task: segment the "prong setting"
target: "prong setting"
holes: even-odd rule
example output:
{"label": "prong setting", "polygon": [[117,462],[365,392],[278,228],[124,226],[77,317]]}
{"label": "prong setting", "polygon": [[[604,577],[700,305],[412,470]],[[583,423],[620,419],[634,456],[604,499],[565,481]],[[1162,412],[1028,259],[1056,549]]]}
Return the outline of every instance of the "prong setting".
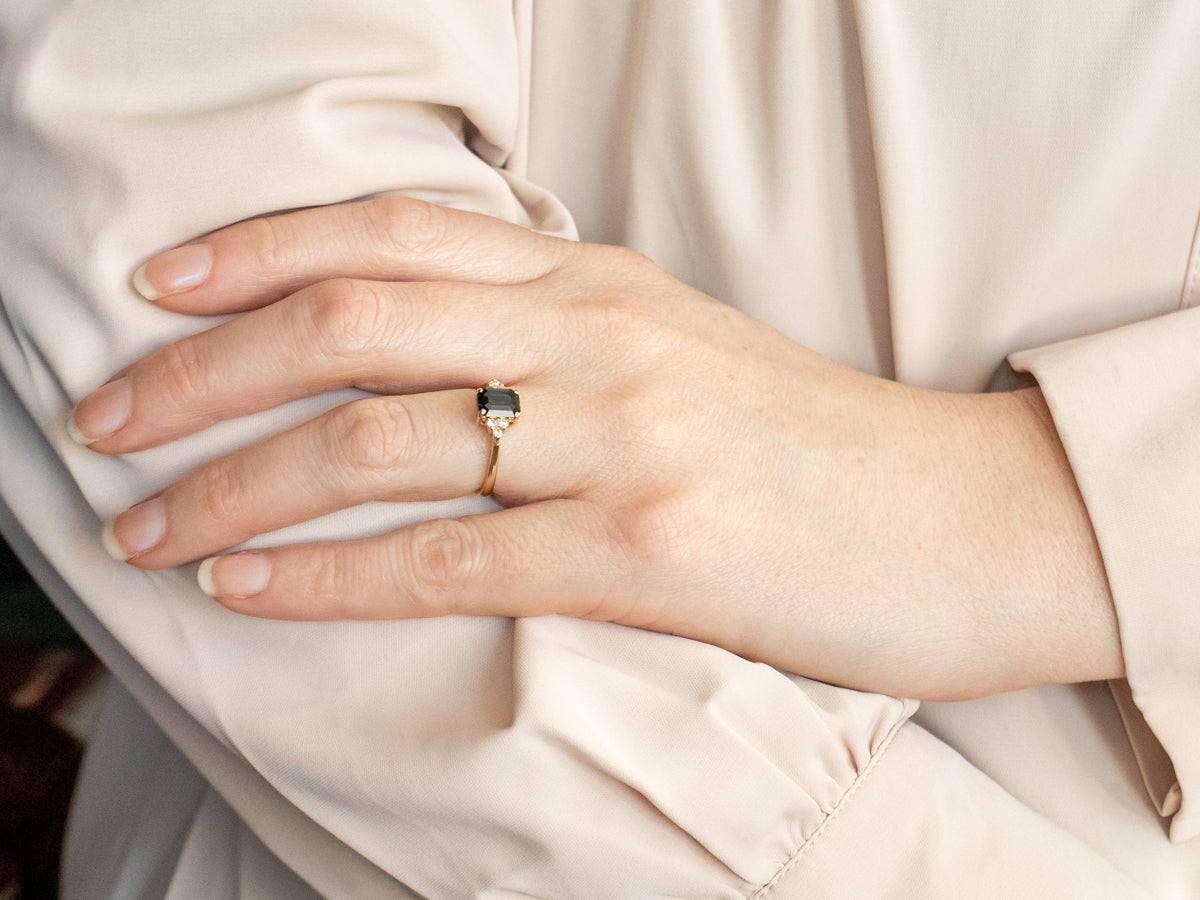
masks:
{"label": "prong setting", "polygon": [[479,415],[479,423],[490,431],[497,442],[502,437],[505,431],[520,415],[520,399],[516,391],[508,388],[500,381],[494,380],[477,390],[477,404]]}

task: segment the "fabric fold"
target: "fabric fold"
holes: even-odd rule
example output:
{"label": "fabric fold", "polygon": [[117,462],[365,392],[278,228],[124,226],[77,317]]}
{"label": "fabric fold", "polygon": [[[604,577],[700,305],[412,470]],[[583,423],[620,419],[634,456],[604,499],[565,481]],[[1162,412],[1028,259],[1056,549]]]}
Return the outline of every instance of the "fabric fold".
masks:
{"label": "fabric fold", "polygon": [[[1171,839],[1184,842],[1200,832],[1200,720],[1193,713],[1200,701],[1200,606],[1195,599],[1200,580],[1200,505],[1195,484],[1195,461],[1200,451],[1200,309],[1188,309],[1092,336],[1013,354],[1013,367],[1034,374],[1045,395],[1094,525],[1117,611],[1129,689],[1116,688],[1118,702],[1126,695],[1136,706],[1121,704],[1150,793],[1165,816],[1173,813]],[[1169,757],[1174,776],[1166,769],[1163,753],[1147,743],[1152,734]]]}

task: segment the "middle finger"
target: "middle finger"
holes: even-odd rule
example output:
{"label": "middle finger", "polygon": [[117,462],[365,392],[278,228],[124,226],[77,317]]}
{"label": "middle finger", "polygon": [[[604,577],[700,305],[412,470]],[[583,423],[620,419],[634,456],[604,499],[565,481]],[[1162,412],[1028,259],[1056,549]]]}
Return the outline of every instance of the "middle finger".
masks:
{"label": "middle finger", "polygon": [[554,311],[528,289],[458,283],[388,283],[341,279],[315,285],[284,300],[160,348],[123,370],[111,381],[82,400],[71,416],[71,430],[76,439],[100,453],[125,453],[160,445],[225,420],[271,408],[293,400],[349,386],[379,393],[404,393],[478,385],[494,377],[526,383],[555,353],[563,339],[547,340],[541,336],[562,332],[545,324]]}

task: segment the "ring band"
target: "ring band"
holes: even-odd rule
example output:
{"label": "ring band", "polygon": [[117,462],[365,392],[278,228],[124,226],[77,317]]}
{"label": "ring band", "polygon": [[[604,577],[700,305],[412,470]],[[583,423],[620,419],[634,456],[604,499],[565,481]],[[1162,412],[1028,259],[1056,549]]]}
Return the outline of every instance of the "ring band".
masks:
{"label": "ring band", "polygon": [[490,496],[494,490],[498,468],[500,441],[506,429],[511,426],[520,415],[520,399],[518,393],[497,380],[493,380],[477,390],[478,423],[491,433],[492,441],[486,473],[478,491],[481,496]]}

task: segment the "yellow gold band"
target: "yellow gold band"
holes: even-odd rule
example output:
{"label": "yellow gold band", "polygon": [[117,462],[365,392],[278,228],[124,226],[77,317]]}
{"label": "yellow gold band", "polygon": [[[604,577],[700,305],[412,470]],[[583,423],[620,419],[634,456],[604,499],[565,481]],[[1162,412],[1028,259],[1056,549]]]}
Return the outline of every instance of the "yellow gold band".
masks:
{"label": "yellow gold band", "polygon": [[500,440],[494,437],[489,456],[487,470],[478,492],[483,496],[489,496],[493,493],[498,469],[498,462],[500,446]]}
{"label": "yellow gold band", "polygon": [[477,390],[478,423],[489,431],[492,437],[492,443],[486,473],[478,491],[482,496],[490,496],[494,490],[498,468],[500,442],[505,430],[513,424],[520,415],[520,398],[516,391],[507,387],[500,381],[493,380]]}

